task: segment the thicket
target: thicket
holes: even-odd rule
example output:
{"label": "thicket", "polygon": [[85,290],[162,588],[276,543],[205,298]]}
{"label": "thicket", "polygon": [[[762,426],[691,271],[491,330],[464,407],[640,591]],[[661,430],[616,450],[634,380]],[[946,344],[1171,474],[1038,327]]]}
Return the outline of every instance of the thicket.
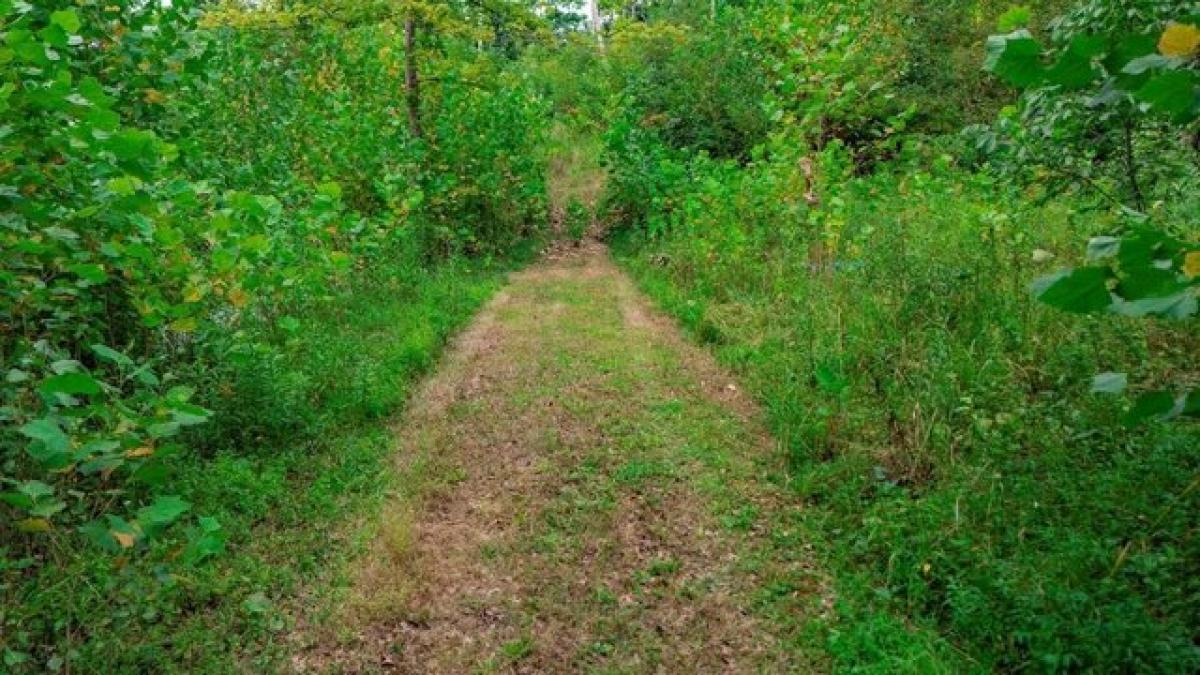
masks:
{"label": "thicket", "polygon": [[[610,206],[619,254],[647,290],[742,376],[766,408],[791,460],[786,482],[803,504],[836,583],[838,619],[823,635],[837,668],[856,671],[1192,672],[1200,663],[1195,643],[1200,593],[1196,580],[1200,430],[1185,418],[1196,415],[1196,290],[1200,276],[1197,131],[1200,31],[1193,3],[1121,0],[1013,8],[1001,3],[760,2],[681,19],[668,10],[611,26],[602,71],[615,90],[605,111]],[[696,75],[712,44],[738,45],[758,77],[718,68]],[[695,106],[728,111],[759,108],[770,124],[734,126],[735,113],[719,113],[725,123],[680,135],[677,127],[706,124]],[[642,92],[647,72],[678,94]],[[695,139],[719,139],[723,152]]]}
{"label": "thicket", "polygon": [[[446,336],[476,309],[502,269],[540,235],[545,209],[541,145],[547,109],[512,65],[510,50],[541,35],[525,13],[503,6],[481,12],[464,3],[286,3],[286,9],[184,2],[4,2],[0,8],[0,359],[0,509],[0,640],[5,670],[224,668],[245,649],[271,643],[278,618],[269,598],[332,553],[314,532],[376,489],[387,444],[361,424],[397,408],[414,378],[431,364]],[[293,556],[285,566],[271,566],[274,546]],[[410,67],[418,74],[419,91],[407,83]]]}

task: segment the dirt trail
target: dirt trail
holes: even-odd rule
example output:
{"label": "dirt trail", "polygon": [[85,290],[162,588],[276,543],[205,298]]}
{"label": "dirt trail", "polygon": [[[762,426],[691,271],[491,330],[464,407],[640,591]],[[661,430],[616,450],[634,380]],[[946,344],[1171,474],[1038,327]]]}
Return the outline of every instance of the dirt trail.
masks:
{"label": "dirt trail", "polygon": [[684,340],[670,321],[649,306],[598,243],[564,249],[516,276],[458,340],[398,425],[397,494],[383,515],[374,547],[362,562],[350,597],[322,638],[295,659],[296,669],[311,671],[429,673],[679,673],[808,672],[820,669],[797,637],[826,601],[823,580],[814,570],[769,480],[779,456],[755,406],[705,352]]}

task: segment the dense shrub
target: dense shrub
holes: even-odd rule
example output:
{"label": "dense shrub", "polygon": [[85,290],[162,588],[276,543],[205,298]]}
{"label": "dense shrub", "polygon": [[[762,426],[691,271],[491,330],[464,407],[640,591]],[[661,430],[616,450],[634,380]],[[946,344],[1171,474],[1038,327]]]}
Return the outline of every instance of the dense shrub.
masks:
{"label": "dense shrub", "polygon": [[[448,334],[475,310],[500,268],[488,260],[520,255],[539,234],[545,210],[542,143],[546,108],[505,56],[519,30],[483,43],[465,15],[445,13],[425,17],[414,55],[426,81],[419,111],[426,133],[415,137],[404,115],[404,35],[386,6],[291,4],[286,12],[177,2],[1,3],[0,106],[4,113],[0,190],[0,498],[0,580],[5,668],[58,668],[76,661],[130,671],[149,667],[173,649],[195,649],[185,638],[172,648],[171,628],[202,619],[200,607],[239,607],[248,588],[222,579],[231,567],[247,567],[245,551],[221,561],[227,547],[249,548],[255,523],[275,519],[286,491],[304,492],[348,428],[396,409],[413,378],[429,367]],[[371,308],[350,303],[355,296],[380,300],[399,342],[372,346]],[[318,493],[308,503],[336,510],[354,491],[342,496]],[[344,456],[369,466],[383,455],[355,445]],[[178,584],[182,570],[201,582]],[[117,657],[122,641],[136,649]]]}
{"label": "dense shrub", "polygon": [[[1043,86],[986,129],[964,138],[952,133],[968,122],[986,120],[1014,95],[978,70],[999,7],[979,2],[921,4],[909,14],[878,3],[762,3],[738,21],[750,27],[773,86],[760,100],[774,122],[743,164],[681,147],[643,119],[637,98],[622,98],[606,131],[610,207],[626,219],[617,250],[645,288],[742,376],[767,409],[792,464],[789,481],[821,541],[837,583],[839,620],[825,635],[839,667],[876,672],[959,672],[980,670],[1189,672],[1199,665],[1193,635],[1200,589],[1194,582],[1199,432],[1193,423],[1121,425],[1169,411],[1143,409],[1143,399],[1177,406],[1198,375],[1188,356],[1200,348],[1194,321],[1067,315],[1033,300],[1030,282],[1046,277],[1038,292],[1051,304],[1078,310],[1075,294],[1044,292],[1061,263],[1079,258],[1082,241],[1156,229],[1175,236],[1133,234],[1119,263],[1078,275],[1097,280],[1105,309],[1136,297],[1143,271],[1163,283],[1141,289],[1193,307],[1197,272],[1185,264],[1198,234],[1192,195],[1198,173],[1186,137],[1195,129],[1160,120],[1157,102],[1135,109],[1146,116],[1133,137],[1146,179],[1145,212],[1134,212],[1123,153],[1102,154],[1108,137],[1122,138],[1087,101],[1097,93],[1053,82],[1079,33],[1107,33],[1110,14],[1152,38],[1139,56],[1154,52],[1169,18],[1185,19],[1179,5],[1085,3],[1059,19],[1041,12],[1032,26],[1052,47],[1023,62]],[[1005,134],[1041,143],[1045,157],[1015,156]],[[1076,122],[1043,113],[1055,97],[1076,109]],[[1117,372],[1137,391],[1127,399],[1106,394]],[[1172,72],[1194,66],[1187,58],[1157,64],[1153,77]],[[1031,22],[1024,11],[1005,16],[1005,32]],[[1083,170],[1087,180],[1052,180],[1061,170]],[[1159,302],[1149,313],[1190,315]],[[1138,250],[1160,271],[1142,270]]]}

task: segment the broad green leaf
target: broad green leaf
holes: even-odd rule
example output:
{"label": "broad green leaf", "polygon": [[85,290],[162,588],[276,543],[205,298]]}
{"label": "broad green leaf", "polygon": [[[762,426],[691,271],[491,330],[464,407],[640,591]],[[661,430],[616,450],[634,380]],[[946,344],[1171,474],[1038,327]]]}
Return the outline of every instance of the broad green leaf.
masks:
{"label": "broad green leaf", "polygon": [[30,515],[34,517],[48,519],[65,509],[67,505],[64,501],[55,499],[43,499],[34,504],[29,510]]}
{"label": "broad green leaf", "polygon": [[1019,29],[1028,27],[1032,14],[1030,8],[1025,6],[1014,6],[999,17],[998,26],[999,30],[1006,32],[1011,32]]}
{"label": "broad green leaf", "polygon": [[1146,105],[1153,111],[1170,117],[1177,122],[1186,122],[1195,118],[1198,102],[1196,89],[1199,82],[1195,73],[1187,70],[1172,70],[1156,75],[1135,92],[1135,98]]}
{"label": "broad green leaf", "polygon": [[1185,288],[1187,284],[1175,270],[1152,267],[1140,267],[1129,271],[1121,280],[1116,290],[1119,296],[1129,301],[1147,298],[1173,296]]}
{"label": "broad green leaf", "polygon": [[148,425],[147,430],[151,437],[158,439],[170,437],[178,434],[181,427],[180,423],[176,421],[170,421]]}
{"label": "broad green leaf", "polygon": [[94,458],[82,463],[78,467],[79,473],[83,475],[91,475],[112,470],[124,464],[125,462],[124,458],[118,455],[113,455]]}
{"label": "broad green leaf", "polygon": [[224,550],[227,537],[216,518],[201,516],[198,520],[199,528],[192,533],[189,543],[184,553],[184,560],[190,564],[196,564],[210,557],[220,554]]}
{"label": "broad green leaf", "polygon": [[1108,289],[1109,272],[1104,268],[1098,267],[1085,267],[1041,278],[1034,283],[1034,293],[1039,300],[1056,308],[1075,313],[1086,313],[1104,310],[1112,304],[1112,298]]}
{"label": "broad green leaf", "polygon": [[342,195],[342,187],[336,182],[326,182],[317,186],[317,194],[333,199],[340,199]]}
{"label": "broad green leaf", "polygon": [[27,481],[18,486],[18,491],[33,501],[37,501],[47,497],[52,497],[55,491],[48,485],[40,481],[33,480]]}
{"label": "broad green leaf", "polygon": [[127,367],[133,365],[133,360],[127,356],[111,348],[101,344],[95,344],[91,346],[92,351],[100,358],[120,366]]}
{"label": "broad green leaf", "polygon": [[102,266],[95,264],[78,264],[72,265],[68,268],[71,272],[89,284],[96,285],[105,283],[108,279],[108,275]]}
{"label": "broad green leaf", "polygon": [[48,418],[44,418],[27,423],[18,429],[20,433],[34,442],[27,447],[27,452],[36,460],[45,464],[55,464],[65,458],[70,448],[70,439],[55,421]]}
{"label": "broad green leaf", "polygon": [[1170,416],[1176,405],[1175,397],[1169,392],[1163,391],[1153,391],[1141,395],[1134,403],[1132,407],[1123,418],[1123,424],[1128,427],[1132,427],[1152,418],[1164,419]]}
{"label": "broad green leaf", "polygon": [[1045,71],[1045,79],[1047,83],[1061,86],[1069,90],[1080,89],[1092,83],[1100,76],[1092,60],[1103,53],[1105,45],[1104,40],[1097,36],[1081,35],[1073,40],[1055,65]]}
{"label": "broad green leaf", "polygon": [[1172,296],[1143,298],[1138,300],[1117,302],[1112,306],[1115,312],[1124,316],[1137,317],[1143,317],[1153,315],[1176,319],[1186,319],[1196,315],[1198,308],[1196,295],[1190,288]]}
{"label": "broad green leaf", "polygon": [[50,17],[51,24],[58,26],[68,33],[75,34],[80,30],[81,26],[80,20],[73,9],[64,9],[64,10],[53,12]]}
{"label": "broad green leaf", "polygon": [[178,496],[172,495],[158,497],[150,506],[144,507],[138,511],[138,520],[144,527],[148,525],[164,526],[173,522],[190,509],[190,504]]}
{"label": "broad green leaf", "polygon": [[1200,389],[1195,389],[1185,394],[1184,402],[1181,413],[1183,416],[1192,417],[1200,417]]}
{"label": "broad green leaf", "polygon": [[100,394],[102,390],[100,383],[89,375],[77,372],[71,372],[51,377],[43,381],[38,388],[45,394],[92,395]]}
{"label": "broad green leaf", "polygon": [[992,36],[988,39],[985,69],[1011,84],[1023,88],[1034,86],[1043,82],[1046,74],[1041,61],[1042,47],[1027,30],[1020,30],[1009,34]]}

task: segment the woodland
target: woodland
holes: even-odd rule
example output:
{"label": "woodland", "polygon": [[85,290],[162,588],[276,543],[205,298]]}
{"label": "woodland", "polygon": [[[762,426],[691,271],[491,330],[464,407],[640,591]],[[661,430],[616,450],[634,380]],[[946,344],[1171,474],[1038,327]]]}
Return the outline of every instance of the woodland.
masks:
{"label": "woodland", "polygon": [[1200,673],[1200,3],[1187,0],[0,0],[0,673],[323,672],[533,673],[834,672],[871,673]]}

